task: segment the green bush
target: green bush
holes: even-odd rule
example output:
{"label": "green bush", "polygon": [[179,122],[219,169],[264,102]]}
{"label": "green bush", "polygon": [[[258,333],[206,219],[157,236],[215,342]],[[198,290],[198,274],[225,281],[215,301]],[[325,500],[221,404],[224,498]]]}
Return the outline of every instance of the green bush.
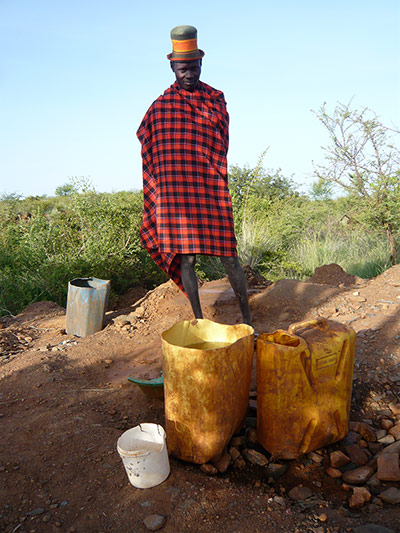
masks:
{"label": "green bush", "polygon": [[[259,272],[269,279],[275,280],[284,277],[294,277],[301,280],[313,275],[315,268],[325,264],[336,263],[350,273],[367,278],[373,277],[389,267],[389,251],[384,233],[372,228],[366,231],[364,211],[368,210],[368,206],[351,197],[312,201],[308,196],[296,194],[291,184],[275,177],[275,183],[279,185],[277,194],[264,186],[260,192],[261,183],[257,189],[251,180],[252,170],[234,168],[233,191],[236,196],[235,222],[240,262],[249,264]],[[344,214],[350,222],[348,226],[343,221]],[[243,184],[238,190],[238,183]]]}
{"label": "green bush", "polygon": [[6,200],[0,203],[1,212],[0,231],[0,313],[16,313],[25,306],[39,300],[52,300],[65,306],[68,280],[78,277],[97,277],[111,280],[111,300],[131,287],[141,285],[150,288],[166,279],[163,273],[154,263],[140,244],[139,233],[142,211],[142,194],[138,192],[123,192],[112,194],[97,194],[92,190],[62,198],[46,199]]}

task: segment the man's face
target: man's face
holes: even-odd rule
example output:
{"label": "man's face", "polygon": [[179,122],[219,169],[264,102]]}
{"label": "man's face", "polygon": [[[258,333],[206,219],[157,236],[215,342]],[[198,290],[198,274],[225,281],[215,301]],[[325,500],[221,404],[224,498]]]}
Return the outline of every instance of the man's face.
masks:
{"label": "man's face", "polygon": [[194,60],[185,62],[171,61],[171,67],[181,88],[191,92],[195,90],[197,86],[200,77],[201,69],[201,60]]}

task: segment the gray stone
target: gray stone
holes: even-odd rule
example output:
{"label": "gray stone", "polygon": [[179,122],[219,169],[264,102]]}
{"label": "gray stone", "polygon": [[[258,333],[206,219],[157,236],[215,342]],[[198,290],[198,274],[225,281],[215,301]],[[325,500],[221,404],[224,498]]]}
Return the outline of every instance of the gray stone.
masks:
{"label": "gray stone", "polygon": [[234,460],[234,467],[241,470],[245,468],[246,468],[246,464],[245,460],[241,457],[238,457],[238,458]]}
{"label": "gray stone", "polygon": [[393,427],[389,429],[389,433],[396,439],[394,440],[399,440],[400,438],[400,421],[393,426]]}
{"label": "gray stone", "polygon": [[289,491],[288,494],[289,497],[294,500],[304,500],[309,498],[313,495],[313,491],[309,487],[301,485],[298,485]]}
{"label": "gray stone", "polygon": [[387,431],[385,429],[381,429],[376,432],[376,437],[378,441],[382,438],[386,436],[387,435]]}
{"label": "gray stone", "polygon": [[369,478],[366,484],[374,491],[374,493],[380,489],[382,484],[381,483],[377,477],[376,473]]}
{"label": "gray stone", "polygon": [[353,529],[354,533],[395,533],[395,531],[393,530],[380,525],[374,524],[364,524]]}
{"label": "gray stone", "polygon": [[308,455],[309,458],[315,463],[319,464],[323,461],[324,457],[321,455],[315,452],[310,452]]}
{"label": "gray stone", "polygon": [[240,452],[237,448],[232,446],[229,450],[230,455],[233,461],[237,459],[241,456]]}
{"label": "gray stone", "polygon": [[331,467],[326,468],[326,472],[330,477],[334,478],[338,478],[342,477],[342,473],[339,469]]}
{"label": "gray stone", "polygon": [[349,431],[344,438],[342,442],[346,445],[347,444],[351,444],[355,443],[359,441],[361,437],[359,436],[361,435],[356,432],[352,431]]}
{"label": "gray stone", "polygon": [[387,489],[379,494],[379,498],[385,502],[388,503],[392,504],[396,504],[400,503],[400,490],[394,487],[390,487]]}
{"label": "gray stone", "polygon": [[372,427],[368,424],[364,422],[350,422],[349,424],[349,428],[354,431],[360,434],[363,438],[365,440],[369,442],[374,442],[376,439],[375,433]]}
{"label": "gray stone", "polygon": [[345,449],[347,454],[350,458],[352,463],[353,463],[358,466],[365,465],[368,461],[368,456],[364,450],[363,448],[362,448],[358,445],[354,443],[353,444],[349,444],[345,445]]}
{"label": "gray stone", "polygon": [[138,318],[142,318],[144,316],[145,312],[145,308],[141,306],[140,306],[136,308],[131,314],[137,317]]}
{"label": "gray stone", "polygon": [[389,405],[390,410],[396,415],[399,415],[400,413],[400,403],[396,402],[391,402]]}
{"label": "gray stone", "polygon": [[350,458],[342,452],[339,450],[337,450],[331,453],[330,454],[330,463],[333,468],[338,468],[347,464],[350,462]]}
{"label": "gray stone", "polygon": [[244,435],[242,436],[233,436],[229,443],[231,447],[236,447],[244,445],[246,441],[246,437]]}
{"label": "gray stone", "polygon": [[151,514],[153,515],[148,515],[143,521],[147,529],[151,531],[156,531],[160,529],[165,525],[166,521],[166,517],[156,514]]}
{"label": "gray stone", "polygon": [[262,454],[261,453],[251,449],[245,449],[244,451],[243,449],[243,454],[248,461],[253,464],[261,466],[264,466],[268,464],[268,459]]}
{"label": "gray stone", "polygon": [[376,413],[380,416],[383,416],[388,417],[392,416],[393,413],[392,413],[391,409],[386,409],[388,408],[380,410]]}
{"label": "gray stone", "polygon": [[44,509],[40,507],[39,507],[32,510],[27,513],[27,516],[37,516],[42,514],[43,512],[44,514]]}
{"label": "gray stone", "polygon": [[366,502],[370,501],[371,497],[371,494],[367,488],[363,487],[354,487],[353,489],[353,493],[350,498],[349,501],[349,507],[351,508],[358,509],[362,507]]}
{"label": "gray stone", "polygon": [[385,418],[384,417],[381,421],[381,427],[386,430],[389,430],[394,424],[392,420]]}
{"label": "gray stone", "polygon": [[114,324],[120,327],[130,324],[130,320],[128,316],[126,315],[120,315],[114,319]]}
{"label": "gray stone", "polygon": [[207,475],[216,475],[218,472],[217,468],[216,468],[212,465],[208,463],[206,464],[202,464],[200,468],[202,472],[206,474]]}
{"label": "gray stone", "polygon": [[400,441],[397,441],[383,448],[382,453],[400,453]]}
{"label": "gray stone", "polygon": [[225,452],[219,460],[215,461],[213,461],[213,465],[219,472],[224,473],[226,472],[229,466],[231,461],[231,457],[229,453]]}
{"label": "gray stone", "polygon": [[373,473],[373,469],[366,465],[348,471],[343,474],[343,481],[348,484],[353,485],[360,485],[366,482]]}
{"label": "gray stone", "polygon": [[384,445],[388,445],[394,443],[395,441],[394,435],[388,434],[378,440],[379,443]]}
{"label": "gray stone", "polygon": [[275,480],[280,478],[286,471],[289,465],[285,464],[281,464],[271,463],[266,467],[266,473],[268,477],[271,477]]}

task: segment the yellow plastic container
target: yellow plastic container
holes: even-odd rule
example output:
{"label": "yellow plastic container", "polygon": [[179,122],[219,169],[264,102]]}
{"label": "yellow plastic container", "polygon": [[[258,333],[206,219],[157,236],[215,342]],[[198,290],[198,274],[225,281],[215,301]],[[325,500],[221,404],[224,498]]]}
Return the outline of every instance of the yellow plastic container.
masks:
{"label": "yellow plastic container", "polygon": [[226,325],[203,319],[192,321],[181,321],[162,333],[163,366],[166,428],[169,452],[183,460],[200,464],[219,458],[225,447],[244,419],[247,411],[254,347],[254,329],[246,324]]}
{"label": "yellow plastic container", "polygon": [[292,459],[306,453],[342,439],[348,431],[356,335],[352,328],[332,320],[321,319],[317,321],[304,322],[291,325],[287,332],[278,330],[271,334],[263,334],[257,338],[257,437],[260,444],[274,456],[286,459]]}

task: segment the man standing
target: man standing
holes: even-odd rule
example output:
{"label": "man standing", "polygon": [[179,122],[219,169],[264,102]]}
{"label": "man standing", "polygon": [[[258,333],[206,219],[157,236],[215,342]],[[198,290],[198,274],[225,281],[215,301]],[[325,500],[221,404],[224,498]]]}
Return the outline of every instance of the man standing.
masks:
{"label": "man standing", "polygon": [[186,294],[196,318],[203,318],[199,297],[195,268],[196,254],[219,256],[238,300],[244,323],[251,324],[245,277],[237,257],[231,200],[228,188],[227,167],[227,155],[229,139],[229,118],[223,93],[200,81],[203,52],[197,48],[197,30],[192,26],[178,26],[171,30],[173,50],[167,57],[177,80],[150,106],[137,132],[142,148],[144,206],[142,226],[140,230],[141,242],[153,259]]}

